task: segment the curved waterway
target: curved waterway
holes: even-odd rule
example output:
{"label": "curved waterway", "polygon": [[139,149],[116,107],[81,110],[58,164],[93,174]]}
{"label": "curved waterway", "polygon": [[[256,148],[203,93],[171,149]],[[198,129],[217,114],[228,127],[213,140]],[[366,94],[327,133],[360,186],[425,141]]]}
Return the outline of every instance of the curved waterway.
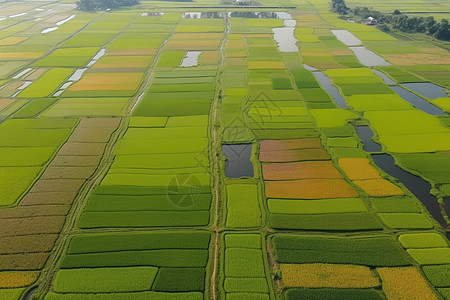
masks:
{"label": "curved waterway", "polygon": [[348,107],[345,100],[341,95],[339,91],[331,82],[330,78],[321,72],[319,71],[312,72],[316,78],[320,83],[323,88],[328,92],[334,101],[340,108],[347,109]]}
{"label": "curved waterway", "polygon": [[392,89],[402,98],[413,105],[417,108],[431,115],[448,115],[445,112],[436,106],[432,104],[426,100],[407,90],[402,87],[398,86],[391,86]]}
{"label": "curved waterway", "polygon": [[[441,208],[435,196],[430,193],[431,189],[431,184],[420,177],[410,173],[395,164],[394,158],[389,154],[384,153],[382,154],[370,154],[373,160],[378,167],[391,176],[398,179],[404,186],[420,200],[438,223],[445,228],[447,227],[447,223],[442,215]],[[357,133],[361,140],[363,140],[364,145],[373,143],[373,134],[372,130],[372,135],[366,133],[360,135],[361,131],[357,129]],[[365,126],[357,126],[361,128]],[[367,151],[365,147],[363,149]]]}
{"label": "curved waterway", "polygon": [[374,141],[373,140],[374,133],[373,132],[369,126],[354,126],[356,131],[358,135],[363,141],[363,150],[367,152],[378,152],[382,151],[382,146]]}
{"label": "curved waterway", "polygon": [[449,90],[429,82],[419,82],[415,83],[407,83],[401,84],[408,89],[413,91],[418,94],[419,94],[424,97],[431,99],[441,98],[445,97],[449,97],[449,95],[445,92]]}
{"label": "curved waterway", "polygon": [[222,145],[222,150],[223,154],[227,157],[225,168],[225,173],[226,177],[230,178],[253,177],[254,173],[253,165],[250,160],[252,151],[252,144],[234,144],[232,145]]}

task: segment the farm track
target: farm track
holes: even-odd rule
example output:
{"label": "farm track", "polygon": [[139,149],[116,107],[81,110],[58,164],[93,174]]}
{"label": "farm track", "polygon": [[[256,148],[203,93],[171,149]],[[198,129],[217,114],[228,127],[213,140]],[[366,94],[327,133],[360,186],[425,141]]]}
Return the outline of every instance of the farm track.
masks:
{"label": "farm track", "polygon": [[215,204],[213,224],[214,238],[213,270],[211,276],[211,299],[218,299],[217,292],[218,268],[220,252],[220,203],[221,205],[220,196],[221,198],[220,190],[221,186],[220,173],[220,156],[219,154],[220,144],[218,128],[219,129],[218,111],[221,98],[223,84],[221,75],[226,59],[225,48],[228,37],[229,30],[228,26],[228,18],[225,16],[225,34],[220,47],[220,56],[221,58],[219,68],[217,74],[218,74],[216,82],[219,88],[216,93],[211,108],[211,118],[212,144],[211,144],[213,163],[213,171],[214,185]]}
{"label": "farm track", "polygon": [[[53,277],[56,273],[58,269],[58,262],[65,252],[68,246],[68,238],[75,233],[104,232],[112,231],[108,229],[88,230],[81,230],[76,228],[76,223],[80,215],[84,208],[85,200],[94,187],[99,184],[107,172],[113,160],[113,152],[117,143],[124,135],[128,127],[128,121],[134,109],[152,82],[153,75],[155,68],[159,61],[165,45],[174,34],[177,23],[165,41],[160,45],[152,63],[144,75],[145,81],[139,87],[126,109],[126,113],[117,129],[111,137],[107,145],[101,161],[96,171],[85,184],[80,191],[72,206],[71,210],[67,216],[65,224],[53,249],[53,253],[45,264],[38,282],[41,283],[33,295],[37,299],[43,299],[43,296],[49,291]],[[134,19],[132,19],[129,24],[125,27],[112,39],[102,47],[102,48],[117,38],[125,29],[129,27]],[[132,231],[131,229],[127,230],[122,228],[117,228],[117,230],[112,230],[121,232],[128,231]],[[28,291],[34,290],[37,286],[31,286]],[[82,30],[97,18],[90,22],[77,32]],[[27,299],[27,294],[22,299]]]}

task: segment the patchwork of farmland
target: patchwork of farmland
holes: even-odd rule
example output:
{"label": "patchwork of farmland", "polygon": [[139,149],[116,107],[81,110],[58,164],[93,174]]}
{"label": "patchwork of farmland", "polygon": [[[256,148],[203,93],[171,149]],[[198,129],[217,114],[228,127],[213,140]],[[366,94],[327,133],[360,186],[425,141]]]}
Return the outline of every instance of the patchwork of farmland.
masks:
{"label": "patchwork of farmland", "polygon": [[[259,8],[208,0],[190,2],[148,1],[127,9],[90,12],[78,11],[73,1],[42,1],[3,2],[0,14],[0,300],[36,299],[55,300],[190,299],[264,299],[450,299],[450,96],[450,54],[438,43],[396,38],[373,27],[347,22],[330,12],[328,0],[259,1]],[[434,14],[423,2],[415,1],[412,9]],[[377,0],[375,7],[404,7],[406,1],[387,4]],[[349,1],[363,6],[364,1]]]}

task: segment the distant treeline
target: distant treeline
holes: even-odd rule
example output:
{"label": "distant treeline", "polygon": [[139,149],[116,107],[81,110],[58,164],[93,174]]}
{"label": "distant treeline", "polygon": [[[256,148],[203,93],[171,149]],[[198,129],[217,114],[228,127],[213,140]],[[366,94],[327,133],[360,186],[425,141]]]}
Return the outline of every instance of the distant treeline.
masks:
{"label": "distant treeline", "polygon": [[77,8],[82,11],[96,11],[110,9],[119,8],[119,7],[136,5],[140,3],[140,1],[138,0],[81,0],[77,2]]}
{"label": "distant treeline", "polygon": [[384,31],[388,31],[392,28],[405,32],[415,32],[427,34],[441,40],[450,41],[450,25],[448,19],[443,19],[439,21],[436,21],[433,16],[425,17],[408,16],[402,13],[398,10],[396,10],[391,14],[382,13],[382,12],[365,7],[361,7],[351,8],[347,7],[344,0],[332,0],[332,10],[341,15],[351,15],[359,17],[363,19],[370,17],[377,19],[379,28]]}

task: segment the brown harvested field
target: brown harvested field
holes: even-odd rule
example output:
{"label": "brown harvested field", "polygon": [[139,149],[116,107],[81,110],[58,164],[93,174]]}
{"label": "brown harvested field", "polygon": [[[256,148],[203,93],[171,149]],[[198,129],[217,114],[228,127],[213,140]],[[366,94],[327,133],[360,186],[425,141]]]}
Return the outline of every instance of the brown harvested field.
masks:
{"label": "brown harvested field", "polygon": [[32,59],[41,57],[41,56],[45,54],[41,52],[2,52],[4,53],[0,53],[0,58],[3,59],[28,59],[26,58]]}
{"label": "brown harvested field", "polygon": [[24,197],[20,203],[20,206],[35,205],[46,205],[44,204],[53,205],[70,205],[73,201],[77,195],[78,191],[74,191],[72,192],[47,192],[33,193],[29,193]]}
{"label": "brown harvested field", "polygon": [[167,43],[166,48],[168,50],[183,50],[187,49],[192,50],[215,50],[219,48],[221,40],[217,39],[218,40],[202,40],[196,39],[196,43],[192,43],[192,40],[171,40]]}
{"label": "brown harvested field", "polygon": [[193,39],[197,41],[197,40],[201,40],[203,39],[207,40],[212,39],[217,39],[221,40],[223,37],[223,33],[175,33],[171,39],[172,40],[188,40],[192,41]]}
{"label": "brown harvested field", "polygon": [[281,269],[284,286],[293,287],[318,288],[326,287],[335,288],[365,288],[376,287],[380,285],[379,280],[369,267],[363,266],[336,264],[313,263],[309,264],[281,264]]}
{"label": "brown harvested field", "polygon": [[42,216],[62,216],[66,215],[70,208],[70,205],[46,205],[24,206],[20,205],[12,208],[5,208],[0,211],[0,219],[13,218],[24,218]]}
{"label": "brown harvested field", "polygon": [[319,138],[306,138],[302,139],[280,140],[263,140],[259,141],[260,147],[260,152],[271,151],[290,150],[301,149],[322,148],[321,142]]}
{"label": "brown harvested field", "polygon": [[325,179],[330,178],[343,178],[342,174],[337,170],[331,161],[307,161],[303,162],[279,163],[263,164],[262,171],[264,180],[284,180],[321,178]]}
{"label": "brown harvested field", "polygon": [[86,179],[41,179],[35,183],[31,190],[32,193],[47,192],[78,192],[78,191],[84,183]]}
{"label": "brown harvested field", "polygon": [[106,56],[134,56],[149,55],[153,55],[157,53],[157,49],[118,49],[116,50],[108,50],[106,54]]}
{"label": "brown harvested field", "polygon": [[7,271],[5,272],[0,272],[0,288],[16,288],[28,286],[36,281],[39,275],[39,272],[33,271]]}
{"label": "brown harvested field", "polygon": [[346,174],[351,180],[374,179],[381,178],[377,170],[372,166],[367,158],[340,158],[338,161],[339,166],[341,167]]}
{"label": "brown harvested field", "polygon": [[45,73],[50,69],[46,68],[38,68],[25,78],[27,80],[35,80],[42,76]]}
{"label": "brown harvested field", "polygon": [[450,64],[450,56],[446,55],[431,54],[419,53],[413,53],[411,54],[388,54],[384,55],[389,61],[397,65],[437,65],[446,64],[446,65]]}
{"label": "brown harvested field", "polygon": [[15,99],[12,99],[7,98],[3,99],[0,99],[0,111],[1,111],[10,105],[15,102]]}
{"label": "brown harvested field", "polygon": [[20,218],[12,219],[0,219],[0,228],[3,228],[0,232],[0,236],[16,236],[21,235],[40,234],[44,234],[59,233],[64,223],[65,217],[63,216],[49,216],[45,217]]}
{"label": "brown harvested field", "polygon": [[62,155],[65,156],[95,156],[102,155],[107,144],[103,143],[86,143],[70,142],[66,142],[58,152],[58,156]]}
{"label": "brown harvested field", "polygon": [[214,64],[218,62],[219,60],[219,52],[217,51],[205,51],[207,52],[203,52],[200,57],[200,63],[203,64]]}
{"label": "brown harvested field", "polygon": [[323,149],[300,149],[298,150],[288,150],[272,151],[268,151],[260,152],[259,159],[262,162],[290,162],[308,160],[326,160],[330,159],[329,154]]}
{"label": "brown harvested field", "polygon": [[107,90],[135,90],[140,83],[142,79],[143,73],[86,73],[81,80],[75,83],[68,88],[69,91],[84,91]]}
{"label": "brown harvested field", "polygon": [[397,267],[395,268],[378,268],[376,269],[383,283],[383,290],[388,299],[409,300],[415,299],[420,300],[437,300],[437,298],[429,287],[427,283],[415,267]]}
{"label": "brown harvested field", "polygon": [[92,167],[48,167],[42,175],[41,179],[86,179],[90,177],[94,172],[96,170],[96,166]]}
{"label": "brown harvested field", "polygon": [[57,155],[53,160],[50,165],[50,167],[58,167],[56,166],[65,167],[79,167],[98,166],[102,157],[100,156],[69,156]]}
{"label": "brown harvested field", "polygon": [[48,253],[29,253],[27,254],[18,254],[0,255],[0,270],[37,270],[42,269],[48,257]]}
{"label": "brown harvested field", "polygon": [[120,122],[123,119],[119,118],[84,118],[79,123],[77,128],[87,127],[90,128],[102,128],[106,127],[111,128],[116,128],[119,126]]}
{"label": "brown harvested field", "polygon": [[358,180],[352,181],[369,196],[387,196],[404,195],[403,190],[389,181],[385,179],[379,178],[381,179]]}
{"label": "brown harvested field", "polygon": [[102,127],[98,128],[86,127],[77,127],[69,139],[69,142],[80,142],[89,143],[100,142],[105,143],[109,141],[111,135],[116,128]]}
{"label": "brown harvested field", "polygon": [[351,198],[360,196],[344,179],[305,179],[303,180],[281,181],[269,181],[265,182],[266,197],[270,198],[293,199],[321,199],[344,198]]}
{"label": "brown harvested field", "polygon": [[0,254],[11,254],[26,253],[47,252],[51,250],[53,246],[54,242],[58,237],[58,234],[48,234],[46,235],[29,235],[13,237],[0,237]]}
{"label": "brown harvested field", "polygon": [[18,82],[9,83],[0,90],[0,97],[9,97],[17,91],[17,88],[21,86],[24,82],[22,81]]}

